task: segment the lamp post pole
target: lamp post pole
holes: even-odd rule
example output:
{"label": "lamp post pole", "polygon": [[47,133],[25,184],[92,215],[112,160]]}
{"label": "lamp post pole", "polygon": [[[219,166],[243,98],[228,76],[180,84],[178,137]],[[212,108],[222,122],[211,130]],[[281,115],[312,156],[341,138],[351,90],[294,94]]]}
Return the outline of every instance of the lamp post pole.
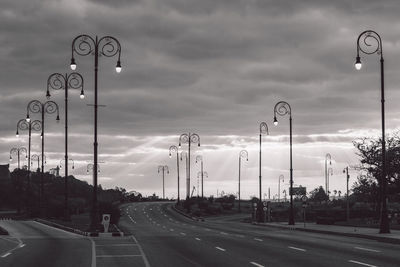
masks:
{"label": "lamp post pole", "polygon": [[59,122],[60,118],[59,117],[59,108],[57,103],[53,101],[47,101],[43,103],[38,100],[33,100],[28,103],[27,108],[27,114],[26,118],[27,122],[31,121],[30,117],[30,113],[41,113],[41,131],[42,129],[41,138],[41,152],[42,164],[41,168],[40,189],[40,202],[42,215],[44,215],[43,205],[44,203],[44,186],[43,182],[44,176],[44,160],[43,162],[44,154],[44,147],[45,135],[44,137],[45,114],[52,114],[57,113],[56,121]]}
{"label": "lamp post pole", "polygon": [[[380,229],[379,233],[390,233],[390,228],[388,216],[387,203],[386,186],[387,188],[386,171],[386,151],[385,128],[385,108],[384,85],[384,63],[382,41],[380,36],[377,32],[370,30],[366,30],[359,35],[357,39],[357,55],[355,65],[355,69],[360,70],[362,66],[360,56],[360,52],[361,52],[367,55],[376,54],[380,55],[380,67],[381,89],[381,113],[382,135],[382,166],[380,182],[380,199],[381,203],[380,216]],[[376,48],[368,41],[376,42]],[[360,44],[360,39],[362,41]]]}
{"label": "lamp post pole", "polygon": [[190,175],[191,155],[191,144],[193,143],[197,143],[199,147],[200,145],[200,138],[198,134],[188,132],[190,133],[185,133],[180,135],[179,140],[179,148],[181,147],[182,143],[188,143],[188,158],[187,169],[188,167],[187,176],[187,194],[186,198],[188,199],[190,196]]}
{"label": "lamp post pole", "polygon": [[167,165],[159,165],[158,168],[158,173],[162,172],[163,182],[163,201],[165,198],[165,173],[166,171],[168,175],[169,173],[169,169]]}
{"label": "lamp post pole", "polygon": [[97,35],[95,38],[85,34],[84,35],[80,35],[74,38],[72,45],[71,69],[75,70],[77,66],[75,61],[74,54],[75,53],[81,56],[94,55],[94,127],[94,155],[93,188],[93,199],[91,217],[91,223],[90,228],[93,230],[97,230],[99,219],[97,197],[97,183],[98,174],[97,170],[98,162],[98,152],[97,129],[97,125],[98,117],[97,113],[98,109],[98,62],[99,56],[112,57],[118,54],[118,59],[116,67],[116,72],[118,73],[122,71],[120,59],[121,53],[121,46],[118,40],[111,36],[104,36],[99,39]]}
{"label": "lamp post pole", "polygon": [[274,110],[274,125],[278,125],[278,121],[276,117],[277,114],[281,116],[287,115],[288,114],[289,115],[290,133],[290,188],[289,192],[290,196],[290,205],[289,216],[289,220],[288,224],[290,225],[294,225],[295,224],[294,219],[293,196],[293,175],[292,154],[292,114],[290,105],[286,102],[284,101],[280,101],[275,105]]}
{"label": "lamp post pole", "polygon": [[332,157],[331,156],[328,152],[325,157],[325,189],[326,193],[328,196],[329,198],[329,176],[328,161],[329,159],[329,165],[332,165],[331,162]]}
{"label": "lamp post pole", "polygon": [[344,168],[343,173],[347,174],[346,175],[346,221],[349,221],[349,185],[348,187],[349,183],[349,180],[350,176],[348,172],[349,172],[349,168],[348,166]]}
{"label": "lamp post pole", "polygon": [[262,195],[262,134],[269,134],[268,127],[267,123],[263,122],[261,122],[259,128],[259,198],[257,212],[259,221],[262,222],[264,217],[263,214]]}
{"label": "lamp post pole", "polygon": [[242,158],[246,159],[247,162],[248,160],[248,154],[247,150],[241,150],[239,153],[239,164],[238,187],[238,208],[239,214],[241,211],[241,160]]}
{"label": "lamp post pole", "polygon": [[208,173],[205,171],[199,171],[197,175],[198,180],[200,177],[202,181],[201,185],[202,183],[201,188],[202,186],[202,198],[204,197],[203,190],[203,181],[204,177],[207,178],[208,178]]}
{"label": "lamp post pole", "polygon": [[[34,153],[31,157],[31,165],[33,165],[33,161],[37,160],[35,161],[37,161],[37,172],[41,171],[40,170],[40,161],[41,155],[35,154]],[[44,164],[47,164],[46,160],[46,156],[44,156]]]}
{"label": "lamp post pole", "polygon": [[[203,162],[203,157],[201,155],[197,155],[196,158],[196,163],[200,162],[201,164],[201,170],[198,174],[200,173],[201,183],[201,196],[203,199],[204,195],[204,189],[203,191],[204,185],[204,179]],[[199,179],[199,174],[198,177]]]}
{"label": "lamp post pole", "polygon": [[278,181],[278,202],[280,202],[280,181],[282,180],[283,183],[284,181],[284,176],[282,175],[280,175]]}
{"label": "lamp post pole", "polygon": [[68,133],[68,93],[69,89],[81,89],[80,96],[81,100],[84,98],[83,83],[83,78],[80,73],[74,72],[75,73],[66,74],[54,73],[49,76],[47,82],[47,89],[46,96],[48,100],[50,97],[50,89],[57,90],[64,90],[65,96],[65,158],[65,167],[64,174],[65,172],[64,187],[64,216],[65,220],[69,220],[68,195]]}
{"label": "lamp post pole", "polygon": [[179,149],[175,145],[171,145],[169,149],[169,155],[170,159],[172,157],[172,153],[176,153],[177,161],[177,204],[179,204],[180,200],[180,180],[179,171],[180,173],[179,166]]}

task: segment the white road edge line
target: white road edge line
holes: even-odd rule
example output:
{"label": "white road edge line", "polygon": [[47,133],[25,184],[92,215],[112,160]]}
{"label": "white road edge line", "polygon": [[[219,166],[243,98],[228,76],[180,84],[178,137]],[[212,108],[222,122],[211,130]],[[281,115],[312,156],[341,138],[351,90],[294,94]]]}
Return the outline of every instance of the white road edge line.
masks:
{"label": "white road edge line", "polygon": [[135,237],[133,235],[131,236],[134,241],[135,241],[138,246],[138,248],[140,252],[142,255],[142,257],[144,261],[146,267],[150,267],[149,261],[148,260],[142,248]]}
{"label": "white road edge line", "polygon": [[304,252],[307,250],[300,248],[290,246],[287,247],[294,250],[302,251]]}
{"label": "white road edge line", "polygon": [[102,257],[106,258],[119,257],[140,257],[143,255],[139,254],[128,254],[126,255],[99,255],[95,257],[99,258],[103,258]]}
{"label": "white road edge line", "polygon": [[221,251],[224,251],[225,253],[226,250],[220,247],[214,247],[217,249]]}
{"label": "white road edge line", "polygon": [[355,247],[353,248],[366,251],[373,252],[379,252],[377,253],[382,252],[377,250],[365,248],[359,247]]}
{"label": "white road edge line", "polygon": [[378,267],[375,265],[373,265],[357,261],[351,260],[349,260],[349,262],[365,266],[372,267]]}
{"label": "white road edge line", "polygon": [[251,262],[249,263],[258,267],[264,267],[264,265],[259,264],[255,262]]}
{"label": "white road edge line", "polygon": [[6,253],[0,257],[4,258],[12,254],[9,252]]}

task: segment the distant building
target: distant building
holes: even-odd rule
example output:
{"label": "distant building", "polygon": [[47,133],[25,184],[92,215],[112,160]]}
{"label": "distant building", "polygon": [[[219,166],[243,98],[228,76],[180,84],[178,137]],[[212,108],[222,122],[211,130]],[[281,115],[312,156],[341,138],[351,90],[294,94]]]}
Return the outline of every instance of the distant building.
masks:
{"label": "distant building", "polygon": [[59,171],[60,169],[58,165],[56,168],[53,168],[49,170],[49,173],[56,176],[57,177],[61,175],[59,175]]}

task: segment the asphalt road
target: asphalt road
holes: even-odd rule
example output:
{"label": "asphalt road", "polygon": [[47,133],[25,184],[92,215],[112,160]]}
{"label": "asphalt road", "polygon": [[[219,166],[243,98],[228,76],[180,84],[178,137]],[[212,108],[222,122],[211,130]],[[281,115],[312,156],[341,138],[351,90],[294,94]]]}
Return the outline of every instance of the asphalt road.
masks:
{"label": "asphalt road", "polygon": [[34,221],[0,221],[0,225],[10,233],[10,236],[0,236],[0,266],[32,267],[36,267],[81,266],[91,266],[92,260],[92,242],[87,238],[82,236],[67,232],[44,225]]}
{"label": "asphalt road", "polygon": [[136,203],[122,206],[123,215],[120,222],[120,227],[134,235],[143,250],[143,256],[146,260],[145,266],[203,266],[325,266],[379,266],[383,267],[400,266],[400,246],[364,239],[303,232],[291,230],[263,227],[236,222],[219,220],[207,220],[203,222],[194,221],[171,210],[171,203]]}

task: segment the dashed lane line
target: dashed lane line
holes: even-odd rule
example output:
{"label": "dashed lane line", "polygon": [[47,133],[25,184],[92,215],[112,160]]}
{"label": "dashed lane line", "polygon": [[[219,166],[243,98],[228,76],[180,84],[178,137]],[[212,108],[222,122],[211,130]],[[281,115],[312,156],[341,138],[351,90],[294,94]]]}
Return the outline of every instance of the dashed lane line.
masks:
{"label": "dashed lane line", "polygon": [[201,241],[201,239],[196,237],[195,240],[200,241]]}
{"label": "dashed lane line", "polygon": [[122,257],[142,257],[142,255],[140,254],[128,254],[126,255],[98,255],[95,257],[100,258],[107,258]]}
{"label": "dashed lane line", "polygon": [[181,232],[180,234],[186,236],[186,233]]}
{"label": "dashed lane line", "polygon": [[226,249],[219,247],[214,247],[217,249],[224,252],[226,251]]}
{"label": "dashed lane line", "polygon": [[304,249],[290,246],[287,247],[294,250],[296,250],[304,252],[307,250]]}
{"label": "dashed lane line", "polygon": [[349,262],[365,266],[372,267],[378,267],[375,265],[373,265],[357,261],[351,260],[347,261]]}
{"label": "dashed lane line", "polygon": [[258,267],[263,267],[265,266],[255,262],[250,262],[250,264],[251,264]]}
{"label": "dashed lane line", "polygon": [[366,248],[360,247],[354,247],[355,249],[367,251],[372,252],[377,252],[377,253],[381,252],[381,251],[373,249]]}
{"label": "dashed lane line", "polygon": [[261,242],[264,240],[258,238],[254,238],[254,240]]}
{"label": "dashed lane line", "polygon": [[0,257],[4,258],[12,254],[9,252],[7,253],[6,253]]}

